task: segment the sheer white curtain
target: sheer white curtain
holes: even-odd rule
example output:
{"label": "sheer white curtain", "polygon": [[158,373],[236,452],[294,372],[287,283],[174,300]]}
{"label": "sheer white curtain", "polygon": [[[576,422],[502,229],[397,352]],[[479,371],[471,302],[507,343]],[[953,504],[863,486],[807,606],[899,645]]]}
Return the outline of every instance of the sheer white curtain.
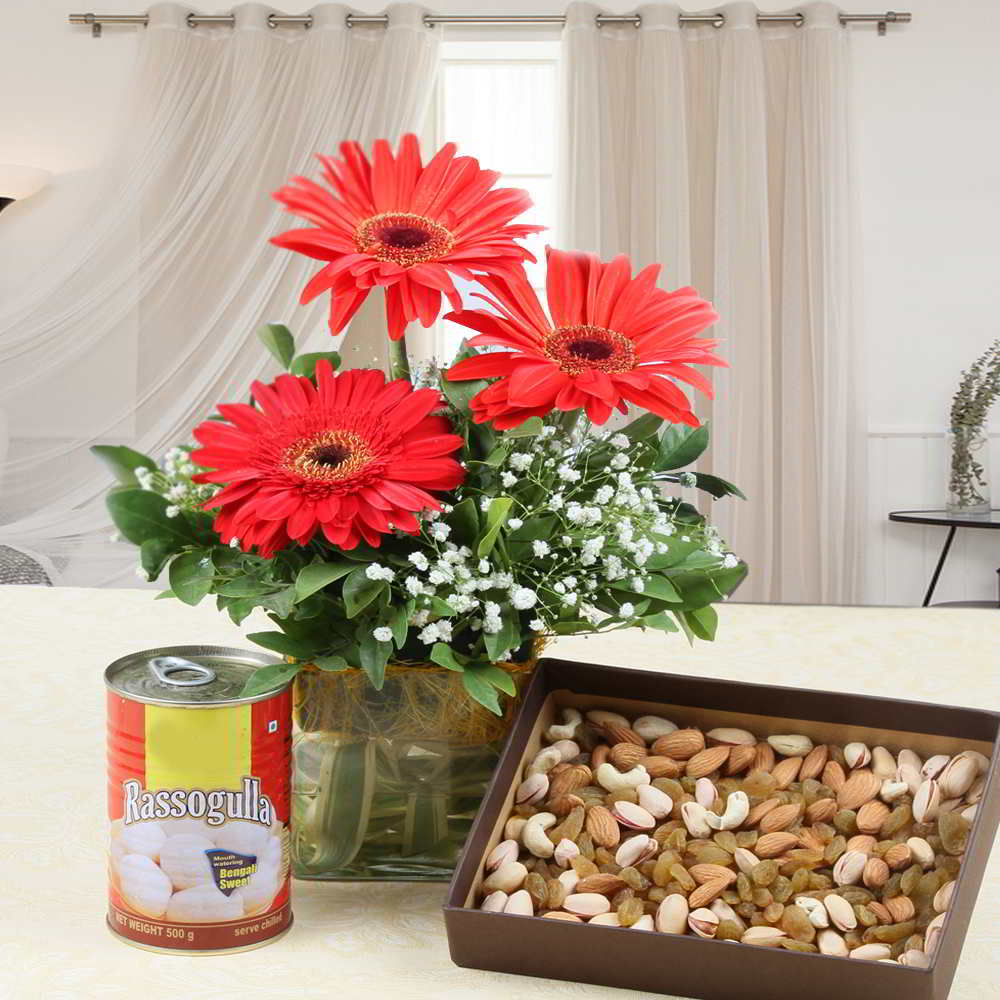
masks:
{"label": "sheer white curtain", "polygon": [[340,348],[348,365],[382,359],[381,302],[375,303],[335,342],[325,328],[325,301],[299,308],[298,297],[313,262],[268,245],[267,237],[297,224],[269,196],[292,173],[316,174],[314,152],[334,152],[342,138],[369,142],[419,128],[432,91],[437,64],[437,35],[421,23],[422,9],[407,4],[389,7],[389,27],[346,27],[347,6],[324,3],[312,9],[312,28],[269,29],[267,5],[237,5],[235,28],[188,28],[188,7],[168,3],[153,5],[139,51],[118,141],[108,156],[103,184],[89,223],[67,237],[64,251],[21,298],[0,310],[0,406],[9,424],[8,454],[0,469],[0,541],[34,554],[63,582],[97,586],[130,577],[134,554],[108,542],[110,526],[102,501],[109,480],[86,449],[94,442],[125,443],[154,455],[183,440],[217,402],[240,398],[269,364],[253,333],[264,322],[283,322],[312,339],[313,349]]}
{"label": "sheer white curtain", "polygon": [[610,254],[629,252],[636,267],[661,260],[667,288],[691,283],[715,303],[722,320],[712,329],[732,369],[711,371],[718,398],[698,411],[713,421],[714,445],[702,468],[737,482],[750,497],[746,503],[730,499],[715,502],[711,516],[752,569],[740,600],[845,603],[858,600],[864,501],[864,424],[852,310],[847,85],[847,34],[838,22],[838,9],[826,3],[803,4],[804,24],[757,26],[754,4],[724,5],[725,27],[678,25],[679,8],[669,3],[641,7],[642,28],[596,28],[591,4],[573,4],[564,34],[558,232],[561,244]]}

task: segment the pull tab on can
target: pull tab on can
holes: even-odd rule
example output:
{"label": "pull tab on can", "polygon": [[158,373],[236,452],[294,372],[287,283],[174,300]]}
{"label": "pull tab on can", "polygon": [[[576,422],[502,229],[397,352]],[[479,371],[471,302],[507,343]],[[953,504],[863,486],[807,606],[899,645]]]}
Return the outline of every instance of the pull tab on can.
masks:
{"label": "pull tab on can", "polygon": [[[216,679],[216,673],[213,669],[178,656],[171,655],[150,658],[149,669],[157,680],[165,684],[181,687],[188,687],[199,686],[211,683]],[[173,675],[192,672],[195,676],[182,679]]]}

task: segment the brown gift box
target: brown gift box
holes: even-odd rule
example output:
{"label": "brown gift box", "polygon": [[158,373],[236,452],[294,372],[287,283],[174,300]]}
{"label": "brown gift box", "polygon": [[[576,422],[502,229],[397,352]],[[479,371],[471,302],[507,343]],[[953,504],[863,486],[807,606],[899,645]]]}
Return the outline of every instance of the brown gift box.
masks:
{"label": "brown gift box", "polygon": [[[948,994],[1000,817],[1000,715],[987,711],[873,697],[698,678],[545,658],[538,665],[453,877],[444,911],[451,957],[459,966],[712,1000],[880,1000],[902,996],[910,1000],[943,1000]],[[475,910],[485,856],[499,842],[524,765],[542,746],[542,733],[564,706],[613,709],[627,715],[660,714],[681,725],[739,726],[761,735],[801,732],[820,742],[861,741],[895,751],[908,746],[923,756],[973,748],[991,757],[990,769],[941,938],[929,969],[726,943],[707,939]]]}

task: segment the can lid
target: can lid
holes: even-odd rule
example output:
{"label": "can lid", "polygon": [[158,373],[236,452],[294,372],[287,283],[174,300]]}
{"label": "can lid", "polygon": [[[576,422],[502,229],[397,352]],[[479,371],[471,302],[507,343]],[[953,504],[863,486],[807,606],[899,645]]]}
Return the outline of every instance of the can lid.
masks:
{"label": "can lid", "polygon": [[257,701],[271,696],[287,686],[288,681],[277,682],[273,688],[245,698],[240,695],[248,679],[260,668],[280,662],[279,658],[263,653],[219,646],[176,646],[146,650],[124,656],[113,662],[105,671],[105,683],[112,690],[141,702],[196,707],[211,707]]}

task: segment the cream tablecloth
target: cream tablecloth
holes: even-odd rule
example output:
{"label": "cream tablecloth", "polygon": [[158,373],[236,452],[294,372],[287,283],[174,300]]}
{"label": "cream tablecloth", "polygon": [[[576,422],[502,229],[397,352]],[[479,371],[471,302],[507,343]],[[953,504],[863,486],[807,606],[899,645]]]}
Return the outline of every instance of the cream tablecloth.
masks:
{"label": "cream tablecloth", "polygon": [[[295,883],[293,897],[296,924],[282,941],[252,952],[212,958],[150,954],[127,946],[112,938],[104,924],[104,692],[100,671],[113,658],[145,647],[193,642],[246,645],[239,631],[207,604],[194,610],[173,601],[154,602],[149,591],[91,590],[0,587],[3,787],[0,832],[0,996],[5,1000],[211,998],[388,998],[392,1000],[490,1000],[494,998],[638,998],[638,993],[459,969],[450,963],[440,910],[444,885]],[[635,632],[559,642],[559,655],[603,662],[724,677],[1000,708],[1000,617],[995,612],[963,609],[860,609],[731,605],[721,608],[720,640],[690,650],[680,638]],[[952,993],[954,1000],[995,998],[1000,974],[1000,851],[995,848]]]}

